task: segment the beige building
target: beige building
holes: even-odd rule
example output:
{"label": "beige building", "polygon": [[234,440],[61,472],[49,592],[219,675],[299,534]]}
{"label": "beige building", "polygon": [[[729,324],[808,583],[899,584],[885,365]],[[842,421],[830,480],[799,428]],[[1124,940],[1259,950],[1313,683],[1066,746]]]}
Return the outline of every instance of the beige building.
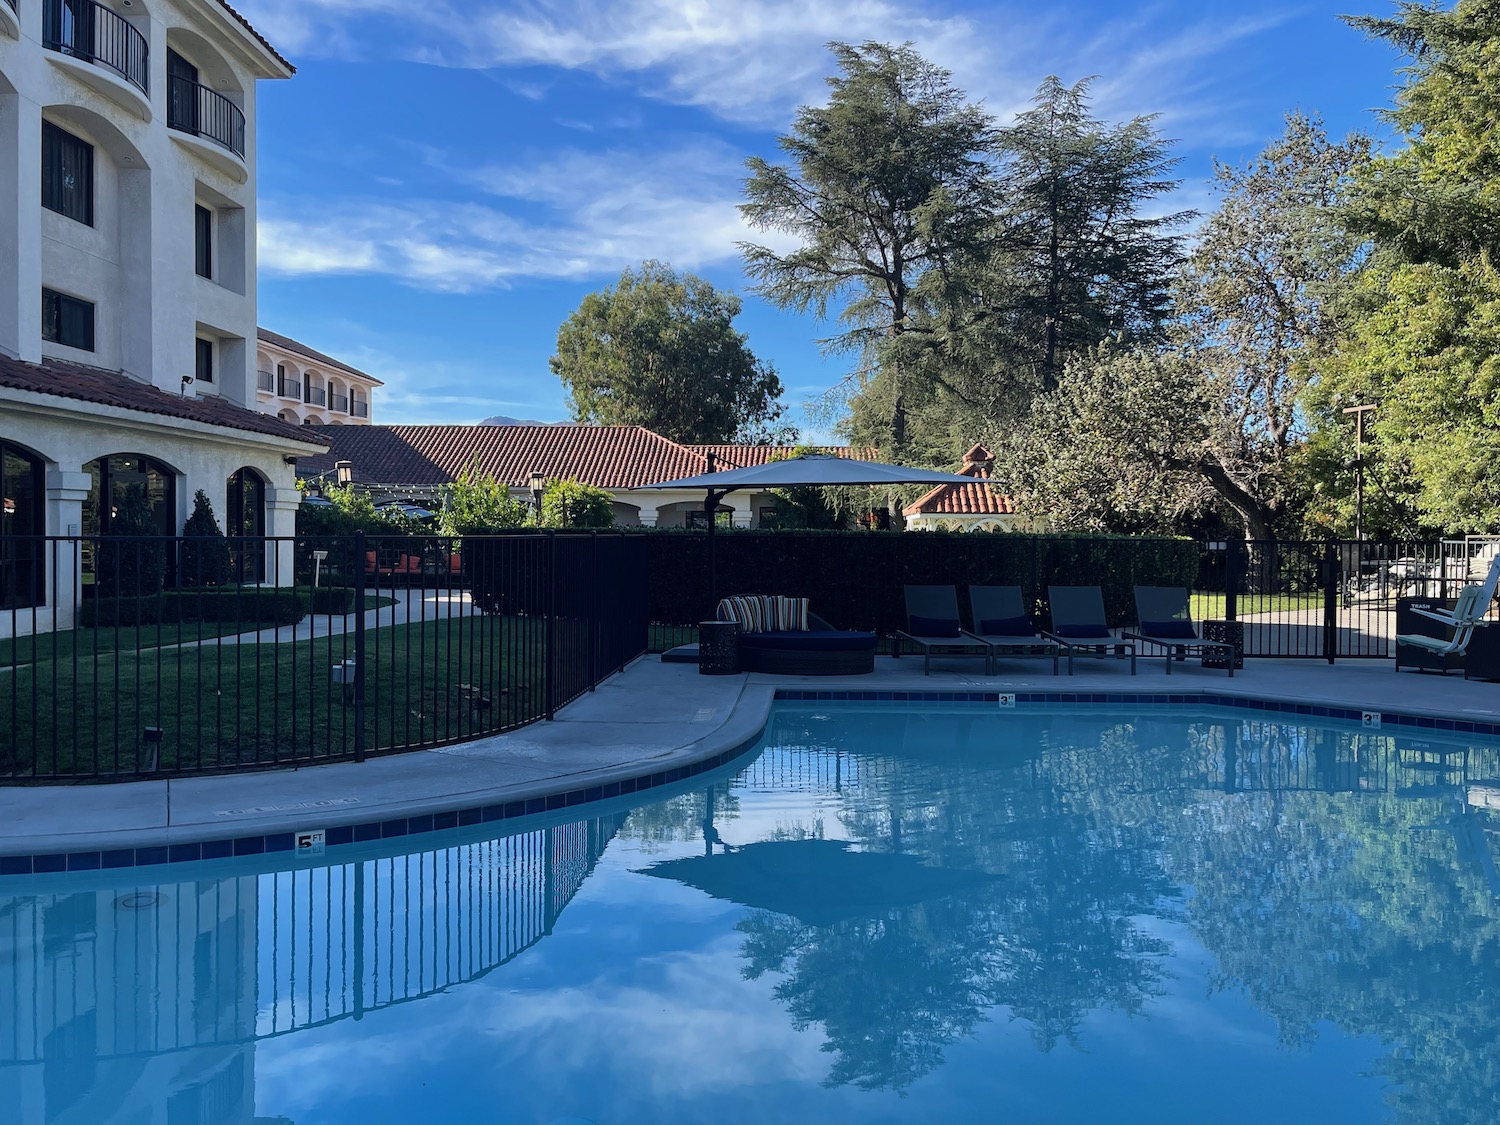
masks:
{"label": "beige building", "polygon": [[384,385],[379,380],[298,341],[258,327],[256,355],[256,407],[262,411],[297,425],[369,425],[372,421],[372,398],[374,388]]}

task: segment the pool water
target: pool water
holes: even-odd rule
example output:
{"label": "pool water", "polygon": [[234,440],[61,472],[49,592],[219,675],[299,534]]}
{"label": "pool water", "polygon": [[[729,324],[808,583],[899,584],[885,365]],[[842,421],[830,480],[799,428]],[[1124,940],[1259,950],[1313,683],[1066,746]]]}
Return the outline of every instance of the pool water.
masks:
{"label": "pool water", "polygon": [[1500,752],[1467,736],[1370,732],[1258,712],[1103,706],[1000,711],[992,704],[778,704],[757,752],[686,791],[640,806],[605,804],[505,826],[511,835],[486,840],[477,828],[344,848],[279,871],[276,857],[0,880],[0,1120],[26,1125],[289,1125],[848,1122],[1399,1123],[1491,1125],[1500,1118],[1500,878],[1495,864]]}

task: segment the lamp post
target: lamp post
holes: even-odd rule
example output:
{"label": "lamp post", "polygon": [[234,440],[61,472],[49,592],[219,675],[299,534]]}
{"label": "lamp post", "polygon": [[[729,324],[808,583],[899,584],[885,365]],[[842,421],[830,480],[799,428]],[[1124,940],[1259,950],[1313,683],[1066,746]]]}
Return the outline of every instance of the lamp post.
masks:
{"label": "lamp post", "polygon": [[1356,479],[1356,524],[1355,535],[1356,541],[1362,542],[1364,537],[1363,507],[1364,491],[1363,432],[1365,415],[1377,408],[1373,404],[1362,404],[1342,409],[1344,415],[1354,415],[1356,419],[1356,453],[1355,457]]}
{"label": "lamp post", "polygon": [[529,486],[533,500],[536,521],[539,527],[542,522],[542,502],[546,484],[546,475],[540,472],[532,472],[529,477]]}

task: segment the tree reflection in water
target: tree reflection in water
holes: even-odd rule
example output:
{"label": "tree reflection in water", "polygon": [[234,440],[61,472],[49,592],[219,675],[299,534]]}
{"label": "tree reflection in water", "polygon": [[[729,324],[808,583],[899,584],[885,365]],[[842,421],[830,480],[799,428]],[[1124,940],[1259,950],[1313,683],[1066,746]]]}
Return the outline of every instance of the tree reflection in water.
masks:
{"label": "tree reflection in water", "polygon": [[[1141,1014],[1163,990],[1169,948],[1148,919],[1182,922],[1216,960],[1215,990],[1241,992],[1273,1019],[1286,1049],[1306,1047],[1323,1022],[1388,1045],[1381,1068],[1398,1121],[1479,1124],[1500,1120],[1500,889],[1488,840],[1495,830],[1470,778],[1500,775],[1494,751],[1225,715],[1196,718],[1184,739],[1179,721],[1078,712],[1004,727],[970,709],[907,715],[852,708],[825,724],[809,709],[779,711],[762,758],[739,780],[741,808],[761,773],[839,776],[838,828],[853,850],[915,858],[936,879],[961,871],[989,876],[914,897],[909,888],[857,915],[813,925],[784,900],[740,920],[745,977],[781,976],[772,989],[799,1029],[821,1027],[833,1060],[826,1083],[902,1091],[942,1063],[944,1050],[996,1014],[1025,1022],[1039,1050],[1078,1044],[1080,1025],[1092,1011]],[[839,894],[781,872],[794,885],[782,894]]]}

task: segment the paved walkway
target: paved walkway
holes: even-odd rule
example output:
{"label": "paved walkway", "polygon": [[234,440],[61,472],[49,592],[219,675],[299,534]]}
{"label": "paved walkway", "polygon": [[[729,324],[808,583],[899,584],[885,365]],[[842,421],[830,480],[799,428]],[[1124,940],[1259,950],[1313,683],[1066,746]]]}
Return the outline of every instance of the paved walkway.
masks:
{"label": "paved walkway", "polygon": [[[468,593],[458,589],[411,589],[369,591],[370,595],[396,599],[394,603],[365,611],[363,616],[366,629],[418,623],[476,614]],[[342,634],[355,630],[355,615],[340,616],[324,614],[310,614],[296,624],[234,635],[216,637],[169,647],[187,648],[205,646],[278,643]]]}
{"label": "paved walkway", "polygon": [[1306,660],[1253,660],[1233,678],[1186,663],[1167,678],[1160,659],[1143,659],[1134,678],[1123,660],[1079,660],[1077,675],[1051,677],[1049,661],[1005,661],[996,677],[984,677],[982,658],[935,657],[933,675],[923,677],[920,658],[878,658],[874,675],[851,677],[700,676],[693,665],[667,665],[649,656],[561,711],[557,719],[465,745],[299,769],[106,785],[0,789],[0,855],[108,849],[316,828],[535,797],[630,778],[702,760],[754,741],[766,720],[777,686],[843,690],[993,690],[1081,692],[1208,692],[1500,723],[1500,684],[1393,671],[1391,661],[1346,662],[1333,666]]}

